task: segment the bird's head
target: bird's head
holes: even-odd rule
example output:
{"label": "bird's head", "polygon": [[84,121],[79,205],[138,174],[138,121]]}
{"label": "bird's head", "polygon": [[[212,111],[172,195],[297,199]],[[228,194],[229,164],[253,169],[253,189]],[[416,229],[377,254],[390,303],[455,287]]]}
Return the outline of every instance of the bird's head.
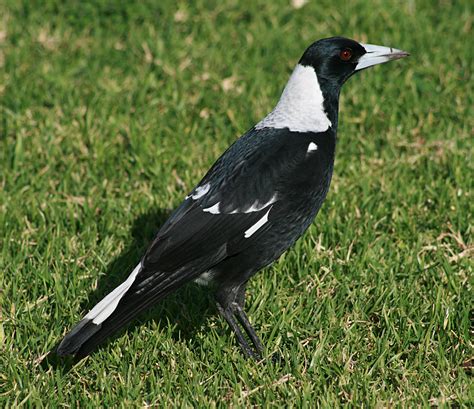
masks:
{"label": "bird's head", "polygon": [[319,80],[323,80],[340,87],[350,76],[359,71],[372,66],[408,56],[408,53],[394,48],[369,44],[360,43],[350,39],[339,37],[334,37],[317,41],[307,48],[299,62],[302,66],[309,66],[313,67]]}
{"label": "bird's head", "polygon": [[368,67],[408,56],[406,52],[392,48],[361,43],[341,37],[334,37],[317,41],[307,48],[288,81],[276,107],[267,117],[256,125],[257,129],[265,127],[282,128],[287,128],[293,131],[306,132],[324,132],[330,127],[336,131],[338,119],[338,106],[340,90],[345,81],[355,73]]}

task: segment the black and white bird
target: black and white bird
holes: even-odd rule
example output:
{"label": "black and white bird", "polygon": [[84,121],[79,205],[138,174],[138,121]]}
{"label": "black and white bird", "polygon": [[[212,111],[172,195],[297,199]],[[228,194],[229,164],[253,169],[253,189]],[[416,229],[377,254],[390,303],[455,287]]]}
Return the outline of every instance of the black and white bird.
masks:
{"label": "black and white bird", "polygon": [[244,311],[245,288],[248,281],[256,272],[274,261],[298,239],[312,223],[328,192],[334,167],[339,96],[342,85],[355,73],[368,67],[408,56],[406,52],[392,48],[361,43],[345,38],[335,37],[317,41],[307,48],[293,72],[275,108],[264,118],[227,149],[164,224],[139,263],[125,281],[98,303],[64,338],[57,349],[57,355],[74,355],[80,358],[86,356],[99,344],[142,312],[191,280],[204,285],[213,283],[217,308],[233,330],[245,355],[256,358],[261,356],[263,347]]}

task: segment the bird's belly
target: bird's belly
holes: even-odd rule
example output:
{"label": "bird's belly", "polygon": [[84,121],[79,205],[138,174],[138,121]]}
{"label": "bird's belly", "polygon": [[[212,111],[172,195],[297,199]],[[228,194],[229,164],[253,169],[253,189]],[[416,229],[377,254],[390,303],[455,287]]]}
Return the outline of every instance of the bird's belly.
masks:
{"label": "bird's belly", "polygon": [[201,275],[195,282],[206,285],[213,281],[220,283],[224,282],[231,283],[244,282],[259,270],[275,261],[298,240],[311,224],[315,217],[319,209],[321,200],[308,202],[293,203],[293,207],[284,206],[279,208],[275,205],[275,212],[274,217],[269,228],[260,234],[255,234],[251,239],[251,244],[240,252],[229,257],[211,269],[213,273],[207,272]]}
{"label": "bird's belly", "polygon": [[270,212],[270,228],[258,238],[252,248],[258,254],[262,264],[267,265],[276,259],[299,239],[313,222],[327,194],[330,183],[330,175],[326,180],[317,187],[299,195],[287,198],[287,201],[283,200],[280,206],[275,206],[273,217]]}

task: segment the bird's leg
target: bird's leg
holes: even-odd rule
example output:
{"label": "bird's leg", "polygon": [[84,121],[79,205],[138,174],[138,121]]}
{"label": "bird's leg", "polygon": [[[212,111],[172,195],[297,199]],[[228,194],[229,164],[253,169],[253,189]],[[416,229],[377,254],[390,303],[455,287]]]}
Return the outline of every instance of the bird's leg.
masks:
{"label": "bird's leg", "polygon": [[245,356],[249,358],[258,358],[255,353],[250,346],[244,336],[235,319],[233,312],[231,308],[225,308],[217,301],[217,308],[221,315],[224,317],[235,334],[238,342],[243,351]]}
{"label": "bird's leg", "polygon": [[[263,352],[263,346],[256,333],[249,321],[248,318],[243,309],[245,297],[245,284],[243,284],[237,288],[227,289],[221,289],[217,294],[217,307],[219,312],[226,320],[236,335],[239,344],[246,356],[256,359],[260,359]],[[242,331],[238,324],[239,322],[252,342],[255,349],[251,348]]]}
{"label": "bird's leg", "polygon": [[250,323],[247,316],[244,311],[241,305],[237,303],[232,303],[232,307],[234,314],[237,318],[240,323],[249,337],[257,352],[260,357],[263,352],[263,346],[254,329]]}

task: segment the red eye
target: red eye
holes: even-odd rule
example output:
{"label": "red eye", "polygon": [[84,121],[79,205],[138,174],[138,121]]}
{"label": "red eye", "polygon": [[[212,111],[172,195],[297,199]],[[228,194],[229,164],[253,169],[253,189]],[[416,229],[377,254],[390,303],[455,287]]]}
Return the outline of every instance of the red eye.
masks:
{"label": "red eye", "polygon": [[352,55],[352,51],[349,49],[345,49],[341,51],[339,55],[341,60],[344,61],[349,61],[351,59]]}

